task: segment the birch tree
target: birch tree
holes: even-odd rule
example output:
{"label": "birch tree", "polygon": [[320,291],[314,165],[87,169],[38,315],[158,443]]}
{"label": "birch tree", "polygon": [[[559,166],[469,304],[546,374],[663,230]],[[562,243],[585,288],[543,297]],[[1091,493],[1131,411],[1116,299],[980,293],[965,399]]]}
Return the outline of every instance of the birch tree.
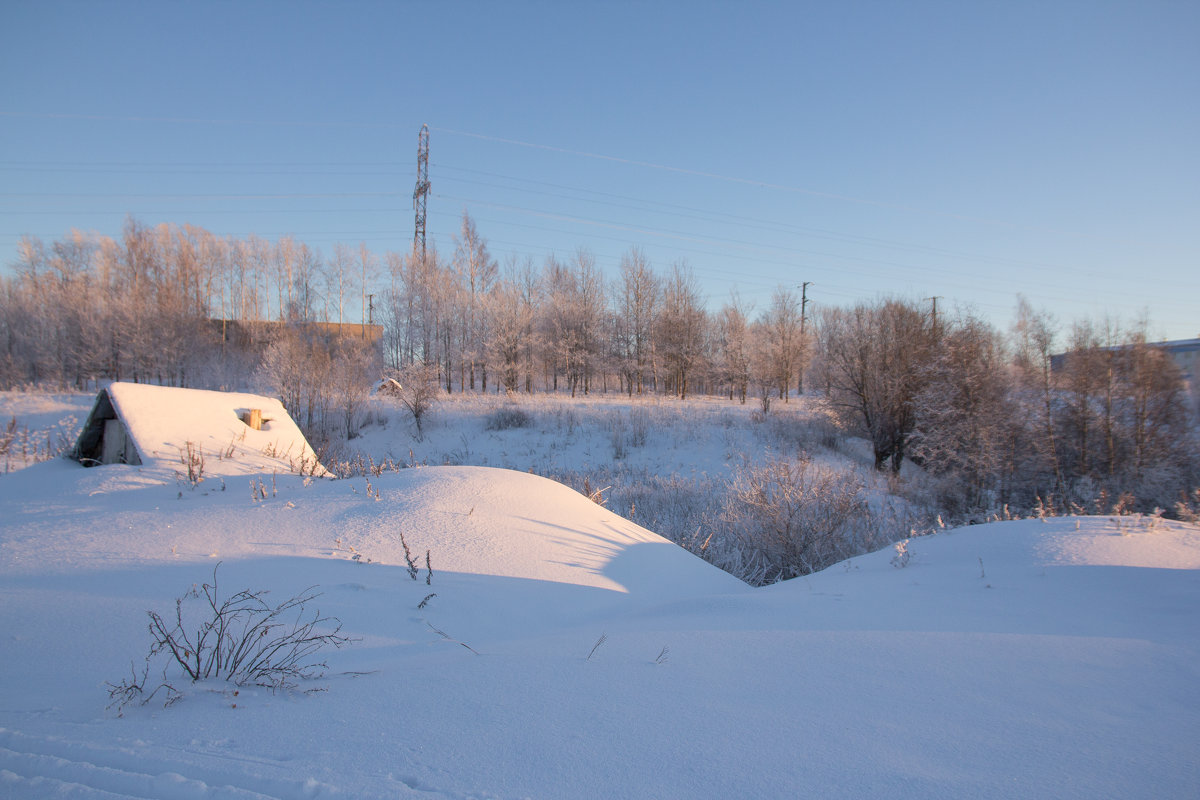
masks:
{"label": "birch tree", "polygon": [[707,317],[703,308],[703,301],[695,278],[686,262],[675,263],[663,289],[661,313],[658,318],[658,339],[661,343],[663,362],[670,383],[680,400],[687,397],[693,375],[704,359],[707,329]]}
{"label": "birch tree", "polygon": [[454,263],[459,275],[459,281],[462,287],[462,360],[469,374],[468,384],[471,391],[475,389],[477,377],[481,380],[482,390],[486,392],[487,380],[486,344],[488,339],[487,329],[486,299],[496,279],[498,268],[494,259],[490,256],[485,239],[479,234],[471,217],[464,211],[462,215],[459,235],[454,238],[456,247]]}
{"label": "birch tree", "polygon": [[647,375],[653,375],[654,333],[660,295],[660,282],[640,249],[634,247],[620,258],[620,272],[615,292],[617,306],[615,332],[617,340],[614,348],[628,395],[641,394],[646,390]]}
{"label": "birch tree", "polygon": [[735,293],[722,308],[716,317],[717,355],[721,380],[728,385],[729,399],[738,398],[741,404],[745,404],[750,382],[750,349],[747,313],[739,297]]}

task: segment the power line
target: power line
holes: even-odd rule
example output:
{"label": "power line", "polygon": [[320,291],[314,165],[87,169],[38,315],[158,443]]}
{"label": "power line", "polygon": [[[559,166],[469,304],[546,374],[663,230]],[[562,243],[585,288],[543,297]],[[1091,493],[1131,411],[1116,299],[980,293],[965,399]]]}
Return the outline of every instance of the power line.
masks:
{"label": "power line", "polygon": [[[642,237],[650,236],[701,245],[689,248],[676,244],[669,245],[677,250],[728,259],[736,258],[743,263],[786,266],[795,269],[798,265],[793,261],[776,261],[748,255],[731,257],[725,252],[712,248],[735,248],[747,253],[792,254],[813,258],[831,259],[841,263],[849,261],[875,266],[877,271],[845,272],[877,279],[893,280],[898,277],[916,281],[934,282],[936,288],[955,286],[976,291],[982,286],[1004,284],[1004,289],[1012,289],[1012,275],[991,274],[967,286],[949,282],[936,276],[959,272],[926,265],[921,266],[853,255],[847,252],[824,252],[772,243],[768,245],[736,239],[697,235],[687,231],[673,231],[656,224],[632,224],[594,219],[588,216],[564,215],[539,209],[469,200],[513,213],[533,215],[560,221],[568,227],[576,226],[574,230],[559,228],[540,228],[508,222],[502,224],[552,231],[592,239],[601,239],[629,243],[629,237],[601,237],[591,231],[579,230],[578,225],[587,228],[604,227],[627,232]],[[845,244],[883,248],[888,250],[921,252],[944,258],[966,258],[984,263],[1019,264],[1050,270],[1060,279],[1066,279],[1065,273],[1088,277],[1091,272],[1079,268],[1040,264],[1035,262],[980,254],[959,253],[949,249],[887,239],[798,226],[759,218],[720,214],[703,209],[602,192],[575,186],[538,181],[479,170],[472,170],[446,164],[439,168],[497,178],[522,184],[518,186],[496,186],[506,191],[526,192],[554,198],[563,198],[578,202],[598,203],[619,208],[629,213],[646,214],[664,214],[700,222],[738,221],[743,229],[767,231],[773,233],[790,233],[828,239]],[[0,170],[23,172],[55,171],[104,174],[112,169],[114,173],[143,174],[140,170],[173,170],[183,174],[191,174],[190,168],[213,170],[224,168],[234,170],[240,165],[245,166],[238,174],[259,175],[275,175],[304,174],[334,177],[354,177],[362,175],[375,175],[394,178],[399,175],[412,175],[411,171],[399,169],[402,165],[393,161],[326,162],[322,161],[262,162],[206,162],[188,161],[154,162],[149,161],[107,162],[32,161],[28,162],[0,161]],[[860,202],[887,208],[896,208],[958,219],[1057,233],[1070,233],[1050,228],[1012,225],[1001,221],[980,219],[958,214],[944,214],[868,199],[817,191],[802,187],[759,181],[736,175],[721,175],[716,173],[552,146],[476,133],[435,128],[452,134],[600,160],[610,163],[622,163],[634,166],[696,176],[708,179],[778,190],[804,193],[819,197]],[[144,199],[155,200],[207,199],[224,201],[241,200],[250,202],[268,199],[297,200],[387,197],[400,197],[400,192],[362,192],[358,193],[308,193],[218,194],[185,193],[167,194],[141,193],[124,194],[116,193],[68,194],[38,193],[0,195],[2,197],[37,200],[54,200],[62,198]],[[336,122],[314,123],[272,120],[207,120],[187,118],[109,117],[96,115],[56,114],[42,115],[0,111],[0,115],[12,117],[39,117],[61,119],[110,120],[144,122],[166,122],[188,124],[230,124],[329,127],[357,127],[398,128],[401,126],[379,123]],[[169,213],[236,214],[247,215],[284,213],[293,214],[335,213],[360,214],[395,211],[393,209],[311,209],[273,210],[250,208],[241,211],[223,208],[201,212],[161,211],[149,212],[154,214]],[[90,212],[23,210],[0,211],[0,215],[7,217],[30,214],[42,215]],[[1078,285],[1050,287],[1071,294],[1070,301],[1077,301]],[[585,193],[590,197],[573,197],[568,194],[530,189],[530,185],[571,193]],[[390,171],[355,172],[346,169],[368,168],[374,165],[385,167]],[[459,178],[441,178],[486,186],[494,186],[490,183]],[[878,271],[891,266],[905,271],[903,275],[888,274]],[[822,276],[822,294],[837,294]],[[126,215],[127,211],[94,211],[96,215]],[[1169,298],[1165,301],[1155,298],[1153,305],[1175,307]],[[323,166],[344,171],[338,172],[311,171]],[[831,267],[827,264],[815,268],[828,271]],[[273,172],[274,169],[287,170],[290,166],[291,172]],[[82,165],[73,170],[68,167],[72,164]],[[1038,279],[1045,287],[1044,275]],[[1120,300],[1128,302],[1131,298],[1124,296]],[[1187,305],[1181,301],[1177,304],[1182,308]],[[332,235],[343,235],[338,232],[328,232]],[[438,195],[447,198],[451,195]]]}
{"label": "power line", "polygon": [[[1015,229],[1022,229],[1082,238],[1094,238],[1077,232],[1019,224],[1001,220],[921,208],[893,202],[861,197],[757,179],[592,152],[481,133],[434,126],[437,131],[451,135],[620,164],[726,182],[902,211],[929,216],[947,218]],[[166,123],[195,125],[278,126],[282,127],[396,129],[402,127],[399,123],[372,122],[349,120],[262,120],[178,117],[134,116],[48,112],[0,111],[0,115],[13,118]]]}
{"label": "power line", "polygon": [[[858,256],[845,255],[777,245],[766,246],[740,240],[711,237],[697,237],[686,233],[559,214],[503,204],[492,203],[458,196],[437,194],[438,197],[560,221],[571,222],[685,242],[725,246],[740,250],[799,255],[849,261],[931,275],[959,275],[959,270],[946,269],[886,261]],[[757,262],[793,268],[800,265],[793,261],[773,261],[756,257]],[[716,251],[683,247],[673,245],[677,250],[714,255],[724,255]],[[969,286],[950,283],[941,278],[933,278],[941,285],[970,289],[979,289],[978,282]],[[877,272],[858,272],[852,273],[875,278],[894,277],[894,275],[881,275]],[[543,229],[555,232],[572,233],[563,229]],[[502,224],[515,225],[519,223],[505,222]],[[825,266],[820,269],[826,270],[831,267]],[[1060,287],[1066,290],[1070,287]]]}
{"label": "power line", "polygon": [[396,161],[203,161],[91,161],[35,160],[23,160],[21,161],[0,161],[0,169],[25,166],[33,168],[40,167],[105,167],[143,167],[147,168],[168,167],[203,167],[208,168],[231,167],[246,167],[267,168],[332,166],[333,167],[402,167],[406,165]]}
{"label": "power line", "polygon": [[59,167],[14,167],[0,166],[0,172],[64,173],[79,174],[164,175],[183,174],[207,175],[228,174],[232,175],[325,176],[370,176],[389,177],[411,175],[411,172],[378,170],[364,171],[303,169],[299,168],[252,169],[242,167],[218,167],[161,169],[157,168]]}
{"label": "power line", "polygon": [[126,116],[116,115],[40,112],[0,111],[0,116],[19,118],[33,118],[88,121],[187,124],[223,125],[236,126],[338,128],[366,128],[387,129],[401,127],[396,123],[378,123],[351,121],[309,121],[225,119],[186,117]]}
{"label": "power line", "polygon": [[[746,251],[785,252],[797,252],[812,256],[812,252],[794,248],[767,247],[737,240],[722,240],[711,237],[700,238],[674,232],[665,232],[638,226],[627,226],[596,220],[578,219],[545,213],[530,209],[498,205],[503,210],[513,210],[568,221],[581,221],[599,226],[627,230],[645,235],[656,235],[699,244],[710,244],[729,246]],[[792,269],[799,268],[818,269],[824,274],[829,271],[830,265],[806,265],[793,260],[783,261],[767,259],[759,255],[736,256],[739,261],[767,266],[780,266]],[[927,267],[921,267],[850,256],[816,253],[823,256],[843,260],[853,260],[868,264],[880,264],[886,267],[899,267],[916,273],[932,273],[938,271]],[[314,233],[293,228],[285,233],[260,235],[296,235],[301,236],[328,235],[379,235],[387,232],[334,231]],[[707,256],[715,256],[728,259],[729,255],[714,250],[695,247],[682,247],[678,244],[672,244],[673,250]],[[894,275],[882,274],[877,271],[849,270],[840,267],[839,273],[861,276],[873,280],[894,278]],[[507,221],[499,224],[505,224],[557,233],[565,233],[577,236],[582,234],[577,230],[528,225]],[[934,278],[938,287],[961,288],[974,291],[981,288],[979,281],[967,286]],[[629,237],[607,237],[587,233],[585,237],[630,244]],[[714,275],[731,272],[717,269],[705,269],[705,273]],[[999,284],[996,292],[1003,292],[1011,287]],[[456,198],[471,203],[480,202],[469,198]],[[1057,287],[1069,293],[1073,287]],[[745,277],[745,273],[739,270],[738,276]],[[361,213],[363,209],[357,209],[355,213]],[[1057,298],[1066,302],[1068,298]],[[127,212],[111,212],[122,214]]]}
{"label": "power line", "polygon": [[398,197],[403,195],[397,192],[353,192],[331,193],[277,193],[255,194],[181,193],[31,193],[0,193],[1,198],[34,198],[38,199],[61,198],[104,198],[127,199],[218,199],[222,200],[235,199],[321,199],[361,197]]}
{"label": "power line", "polygon": [[657,163],[531,142],[485,134],[435,127],[439,132],[487,141],[623,164],[661,171],[817,197],[919,214],[926,216],[946,218],[1014,229],[1021,229],[1082,238],[1093,238],[1086,235],[1071,231],[1018,224],[1002,220],[920,208],[904,204],[859,197],[798,186]]}
{"label": "power line", "polygon": [[[745,227],[777,232],[794,232],[831,240],[863,243],[890,249],[911,250],[993,263],[1011,263],[1045,267],[1049,265],[1024,260],[966,253],[921,244],[800,226],[764,219],[725,214],[718,216],[702,209],[593,190],[575,186],[539,181],[482,170],[477,170],[438,163],[439,168],[543,186],[623,201],[619,203],[475,181],[452,178],[448,180],[490,187],[613,206],[629,210],[654,212],[654,208],[677,210],[656,212],[700,221],[737,220]],[[205,166],[206,170],[191,171],[171,168],[170,173],[193,174],[211,174],[214,167],[271,166],[278,170],[230,170],[231,174],[351,176],[391,176],[413,174],[402,171],[339,172],[317,171],[296,172],[295,166],[371,166],[379,164],[395,166],[397,162],[95,162],[102,166],[176,167],[183,166]],[[67,167],[18,167],[4,166],[15,162],[0,162],[0,169],[21,169],[63,171],[80,171]],[[90,162],[36,162],[41,163],[75,163],[86,167]],[[152,169],[145,173],[135,172],[131,174],[163,174]],[[642,208],[626,205],[637,202]],[[111,170],[124,175],[127,170]]]}

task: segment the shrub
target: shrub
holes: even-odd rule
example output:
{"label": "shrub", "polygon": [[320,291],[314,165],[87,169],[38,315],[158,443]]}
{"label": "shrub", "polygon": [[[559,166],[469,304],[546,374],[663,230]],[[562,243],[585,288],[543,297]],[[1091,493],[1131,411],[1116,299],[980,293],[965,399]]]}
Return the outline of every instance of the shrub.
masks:
{"label": "shrub", "polygon": [[437,380],[437,367],[415,363],[394,372],[392,394],[411,415],[416,429],[416,438],[422,441],[424,435],[423,426],[427,416],[435,404],[440,390]]}
{"label": "shrub", "polygon": [[779,459],[760,465],[748,464],[738,469],[718,521],[725,534],[735,536],[760,558],[765,568],[763,579],[768,583],[814,572],[861,551],[870,532],[862,528],[870,518],[862,483],[856,477],[814,464],[805,456],[794,459]]}
{"label": "shrub", "polygon": [[[167,670],[174,664],[192,682],[210,679],[224,680],[237,686],[255,685],[277,691],[298,689],[300,682],[322,678],[328,667],[316,654],[329,646],[340,648],[355,640],[342,634],[340,620],[308,612],[307,605],[320,596],[313,586],[273,607],[265,600],[268,590],[242,590],[222,600],[217,581],[218,564],[213,570],[213,582],[194,587],[176,600],[174,616],[165,617],[154,611],[147,611],[152,642],[140,681],[136,673],[117,684],[109,683],[111,700],[119,709],[136,698],[148,703],[160,690],[165,690],[168,705],[181,695],[167,678]],[[165,659],[163,684],[145,693],[150,663],[159,658]]]}
{"label": "shrub", "polygon": [[514,405],[505,405],[489,414],[485,421],[485,429],[489,431],[499,431],[513,429],[530,428],[534,422],[530,414],[519,407]]}
{"label": "shrub", "polygon": [[187,474],[176,472],[181,479],[185,478],[190,486],[194,488],[204,480],[205,461],[202,447],[190,441],[186,441],[186,450],[180,447],[180,460]]}

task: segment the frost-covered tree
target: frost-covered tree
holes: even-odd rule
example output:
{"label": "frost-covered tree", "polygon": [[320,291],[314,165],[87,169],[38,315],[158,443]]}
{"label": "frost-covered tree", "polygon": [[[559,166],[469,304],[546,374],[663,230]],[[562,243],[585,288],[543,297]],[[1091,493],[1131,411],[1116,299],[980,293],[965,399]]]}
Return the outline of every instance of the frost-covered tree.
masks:
{"label": "frost-covered tree", "polygon": [[467,374],[467,385],[462,388],[475,389],[477,377],[481,382],[481,388],[487,392],[487,345],[488,339],[486,306],[488,296],[497,277],[498,267],[488,250],[486,241],[479,233],[473,221],[464,209],[459,235],[455,237],[455,252],[454,263],[462,293],[460,303],[462,307],[460,337],[462,351],[460,361]]}
{"label": "frost-covered tree", "polygon": [[573,264],[566,264],[551,256],[546,261],[543,273],[543,297],[545,301],[545,312],[541,318],[543,358],[549,385],[558,390],[560,377],[564,379],[571,394],[588,393],[604,347],[603,336],[606,312],[603,279],[591,254],[584,250],[578,250]]}
{"label": "frost-covered tree", "polygon": [[943,505],[956,512],[983,509],[1010,499],[1002,492],[1010,465],[1015,411],[1009,398],[1010,378],[1002,339],[984,320],[968,315],[939,324],[940,338],[923,368],[922,386],[914,398],[917,418],[910,449],[912,458],[919,461],[926,471],[942,478],[941,498]]}
{"label": "frost-covered tree", "polygon": [[715,325],[717,367],[720,381],[727,385],[730,399],[738,398],[740,403],[745,404],[750,383],[750,347],[747,314],[738,296],[734,294],[717,315]]}
{"label": "frost-covered tree", "polygon": [[1017,316],[1013,328],[1013,337],[1016,350],[1015,361],[1023,389],[1024,410],[1030,420],[1036,420],[1037,432],[1033,439],[1040,463],[1031,463],[1025,470],[1027,474],[1035,472],[1048,475],[1052,484],[1038,487],[1039,496],[1051,490],[1056,498],[1063,498],[1065,487],[1060,455],[1060,436],[1056,410],[1057,393],[1052,368],[1052,356],[1056,347],[1057,325],[1049,313],[1035,310],[1025,297],[1018,296]]}
{"label": "frost-covered tree", "polygon": [[1117,362],[1121,397],[1118,435],[1123,441],[1126,454],[1126,475],[1139,488],[1152,476],[1159,482],[1172,482],[1170,477],[1163,474],[1163,467],[1186,466],[1180,464],[1192,436],[1188,424],[1184,386],[1181,371],[1166,351],[1149,343],[1146,336],[1146,327],[1143,323],[1133,331],[1127,344],[1121,349]]}
{"label": "frost-covered tree", "polygon": [[692,272],[685,262],[676,262],[663,288],[661,310],[657,320],[657,340],[660,344],[663,363],[669,384],[680,399],[686,398],[694,372],[700,367],[705,355],[708,322],[698,285]]}
{"label": "frost-covered tree", "polygon": [[641,394],[646,390],[648,379],[653,386],[655,349],[653,337],[660,296],[660,282],[640,249],[633,248],[621,257],[619,277],[613,291],[616,307],[613,331],[615,355],[628,395]]}
{"label": "frost-covered tree", "polygon": [[760,319],[759,335],[766,338],[760,343],[760,369],[764,381],[768,381],[774,385],[781,400],[787,401],[793,377],[796,373],[801,355],[800,316],[799,300],[789,288],[780,285],[772,294],[770,304]]}
{"label": "frost-covered tree", "polygon": [[893,472],[899,471],[916,424],[916,397],[924,387],[931,350],[931,327],[925,314],[912,303],[891,299],[871,304],[861,303],[850,309],[825,308],[822,313],[820,335],[826,384],[832,405],[847,424],[861,432],[872,443],[875,467],[881,470],[888,464]]}
{"label": "frost-covered tree", "polygon": [[488,321],[487,359],[500,370],[500,379],[506,392],[513,393],[519,391],[521,371],[524,361],[526,337],[531,335],[533,316],[532,306],[526,303],[519,285],[507,278],[495,283],[487,298],[485,311]]}

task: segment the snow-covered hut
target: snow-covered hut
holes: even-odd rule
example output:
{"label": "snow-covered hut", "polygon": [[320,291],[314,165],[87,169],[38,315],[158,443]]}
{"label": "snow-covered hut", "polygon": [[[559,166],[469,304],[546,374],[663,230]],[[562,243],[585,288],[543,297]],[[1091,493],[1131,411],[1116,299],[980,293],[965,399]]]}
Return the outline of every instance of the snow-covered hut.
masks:
{"label": "snow-covered hut", "polygon": [[169,467],[175,471],[202,463],[205,474],[218,475],[289,471],[320,475],[327,474],[307,440],[278,399],[256,395],[116,382],[99,392],[70,457],[86,465],[121,464]]}

